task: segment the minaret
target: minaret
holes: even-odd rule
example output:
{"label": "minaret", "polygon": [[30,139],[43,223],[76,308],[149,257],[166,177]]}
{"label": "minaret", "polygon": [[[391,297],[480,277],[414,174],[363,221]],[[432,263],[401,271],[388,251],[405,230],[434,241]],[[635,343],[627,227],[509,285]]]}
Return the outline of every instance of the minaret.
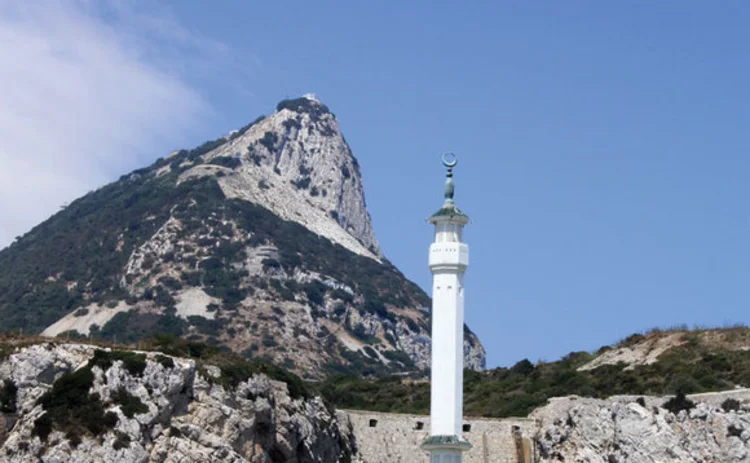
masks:
{"label": "minaret", "polygon": [[433,276],[432,311],[432,344],[430,436],[422,443],[421,448],[430,452],[430,463],[462,463],[462,453],[470,449],[472,444],[462,438],[463,400],[464,275],[468,265],[468,246],[462,242],[462,232],[469,219],[455,206],[454,199],[453,169],[458,162],[454,154],[450,153],[443,156],[443,163],[447,169],[444,205],[428,219],[435,227],[434,242],[430,245],[429,266]]}

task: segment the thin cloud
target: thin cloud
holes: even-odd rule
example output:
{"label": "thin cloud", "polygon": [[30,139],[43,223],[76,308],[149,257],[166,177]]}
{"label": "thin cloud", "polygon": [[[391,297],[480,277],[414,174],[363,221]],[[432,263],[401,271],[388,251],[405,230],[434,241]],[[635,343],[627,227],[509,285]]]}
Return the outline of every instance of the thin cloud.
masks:
{"label": "thin cloud", "polygon": [[156,147],[175,146],[211,109],[200,93],[183,78],[177,64],[221,59],[221,53],[229,53],[224,44],[191,34],[164,11],[129,10],[125,2],[4,2],[0,0],[0,172],[0,248],[53,213],[65,203],[101,185],[116,175],[153,159]]}

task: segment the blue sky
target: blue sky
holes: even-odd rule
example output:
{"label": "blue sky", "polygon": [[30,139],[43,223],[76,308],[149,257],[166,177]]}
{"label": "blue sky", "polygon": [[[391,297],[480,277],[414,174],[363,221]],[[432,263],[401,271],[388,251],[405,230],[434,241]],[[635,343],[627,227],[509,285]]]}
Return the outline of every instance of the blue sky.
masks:
{"label": "blue sky", "polygon": [[[748,321],[750,268],[748,237],[750,83],[750,7],[743,2],[465,2],[222,2],[176,1],[156,4],[145,2],[56,2],[52,13],[0,1],[0,41],[22,44],[23,55],[0,51],[5,63],[36,59],[39,64],[22,71],[0,65],[0,78],[18,87],[0,98],[0,135],[9,141],[0,151],[8,182],[23,177],[24,169],[53,166],[30,197],[19,198],[18,184],[0,191],[0,246],[52,212],[62,203],[176,148],[195,146],[272,111],[279,100],[313,92],[336,113],[344,133],[362,167],[367,198],[376,233],[388,258],[425,289],[431,285],[426,260],[431,231],[424,219],[440,206],[443,174],[438,157],[447,150],[457,152],[456,201],[473,219],[466,233],[473,259],[467,278],[467,322],[487,347],[488,366],[509,365],[523,358],[553,360],[573,350],[594,350],[637,331],[680,324],[717,326]],[[38,111],[18,121],[8,95],[38,95],[40,86],[46,90]],[[51,131],[56,146],[38,146],[31,155],[27,145],[35,132],[17,135],[18,124]],[[69,108],[84,104],[87,109],[73,128]],[[80,97],[73,103],[61,96],[74,89]],[[40,34],[50,42],[37,48]]]}

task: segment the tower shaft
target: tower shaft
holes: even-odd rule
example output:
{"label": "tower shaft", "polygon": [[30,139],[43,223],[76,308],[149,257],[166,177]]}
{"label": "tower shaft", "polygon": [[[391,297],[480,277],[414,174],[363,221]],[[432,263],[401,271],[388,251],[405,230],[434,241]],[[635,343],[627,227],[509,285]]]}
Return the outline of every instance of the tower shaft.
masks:
{"label": "tower shaft", "polygon": [[462,438],[463,416],[463,353],[464,331],[464,276],[469,263],[468,245],[462,242],[463,228],[468,222],[468,217],[457,208],[453,200],[454,191],[452,169],[455,165],[455,159],[449,163],[444,156],[444,163],[448,169],[443,207],[428,220],[435,226],[434,239],[429,252],[429,266],[433,275],[432,322],[431,396],[430,435],[422,444],[422,449],[430,451],[431,463],[461,463],[463,452],[471,448],[471,444]]}
{"label": "tower shaft", "polygon": [[[432,340],[431,385],[431,423],[432,435],[451,435],[460,436],[462,429],[463,407],[463,342],[464,310],[463,290],[464,272],[458,268],[450,269],[445,264],[433,270]],[[431,256],[445,253],[446,247],[434,244],[431,248]],[[453,243],[454,247],[464,248],[468,257],[468,250],[465,244]]]}

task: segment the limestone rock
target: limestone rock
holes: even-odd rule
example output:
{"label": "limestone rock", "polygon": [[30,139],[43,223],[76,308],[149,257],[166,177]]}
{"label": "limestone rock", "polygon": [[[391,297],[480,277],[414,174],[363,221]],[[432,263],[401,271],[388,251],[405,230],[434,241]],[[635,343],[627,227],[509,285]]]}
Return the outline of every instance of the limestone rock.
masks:
{"label": "limestone rock", "polygon": [[[327,462],[348,461],[353,451],[352,437],[348,428],[340,425],[332,411],[327,408],[320,398],[294,398],[289,395],[287,385],[260,375],[253,376],[233,388],[221,386],[214,377],[203,377],[193,360],[173,358],[171,363],[153,353],[148,353],[142,374],[131,372],[121,360],[116,360],[107,368],[93,366],[94,381],[89,393],[98,394],[106,410],[117,414],[117,426],[96,436],[83,432],[78,445],[57,428],[44,440],[34,433],[35,421],[46,412],[37,401],[63,373],[86,367],[98,347],[70,344],[40,344],[19,350],[0,363],[0,380],[11,379],[18,387],[18,414],[3,416],[2,424],[15,423],[0,441],[0,462],[59,462],[72,463],[95,462],[197,462],[214,461],[268,463],[273,461],[304,462]],[[129,417],[113,397],[124,392],[140,401],[146,407]]]}
{"label": "limestone rock", "polygon": [[[229,157],[241,160],[240,167],[226,171],[218,182],[227,197],[244,199],[264,206],[284,219],[298,222],[314,232],[358,254],[377,259],[382,257],[366,207],[363,186],[358,163],[340,131],[338,122],[333,114],[313,96],[306,96],[286,105],[274,114],[256,123],[245,132],[207,155],[207,161],[220,157]],[[197,166],[185,172],[182,177],[187,178],[211,174],[216,167]]]}
{"label": "limestone rock", "polygon": [[552,400],[548,405],[534,411],[531,416],[539,421],[539,431],[537,437],[537,447],[540,463],[561,461],[583,463],[642,463],[665,462],[718,463],[731,462],[740,463],[750,461],[750,414],[746,408],[735,411],[726,412],[717,404],[698,402],[694,409],[674,414],[660,406],[667,398],[643,398],[621,396],[604,400],[570,397]]}

